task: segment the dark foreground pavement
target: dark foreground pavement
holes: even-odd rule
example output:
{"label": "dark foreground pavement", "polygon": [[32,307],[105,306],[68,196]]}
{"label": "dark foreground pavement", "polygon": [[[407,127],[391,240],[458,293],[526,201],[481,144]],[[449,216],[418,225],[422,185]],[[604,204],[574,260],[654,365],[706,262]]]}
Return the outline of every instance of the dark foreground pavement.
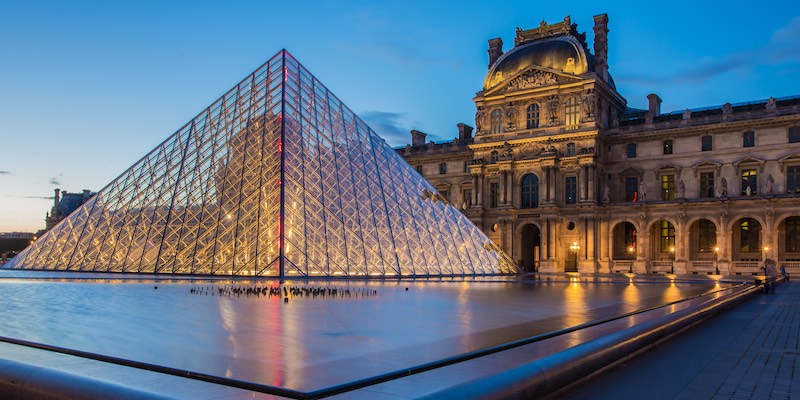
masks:
{"label": "dark foreground pavement", "polygon": [[740,305],[714,317],[633,358],[583,382],[550,396],[559,399],[650,399],[800,399],[800,283],[790,282],[778,285],[775,294],[760,294]]}

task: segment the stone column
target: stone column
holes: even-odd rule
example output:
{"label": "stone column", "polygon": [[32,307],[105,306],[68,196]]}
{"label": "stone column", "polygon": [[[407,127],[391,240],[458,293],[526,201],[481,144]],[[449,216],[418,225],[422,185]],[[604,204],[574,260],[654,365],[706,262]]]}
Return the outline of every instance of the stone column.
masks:
{"label": "stone column", "polygon": [[483,191],[484,182],[483,176],[478,176],[478,182],[476,194],[476,203],[478,207],[482,207]]}
{"label": "stone column", "polygon": [[501,180],[500,184],[502,189],[500,195],[500,204],[505,206],[507,198],[506,195],[507,175],[507,171],[501,171]]}
{"label": "stone column", "polygon": [[478,200],[478,191],[479,179],[479,175],[474,174],[472,177],[473,184],[472,187],[472,199],[471,204],[474,208],[475,207],[479,205]]}
{"label": "stone column", "polygon": [[588,199],[593,203],[597,203],[596,186],[597,182],[596,175],[596,165],[591,165],[587,168],[589,168],[589,172],[588,195]]}
{"label": "stone column", "polygon": [[545,173],[545,192],[544,203],[548,203],[551,201],[550,186],[551,176],[550,178],[551,172],[551,168],[549,167],[544,167],[543,169]]}

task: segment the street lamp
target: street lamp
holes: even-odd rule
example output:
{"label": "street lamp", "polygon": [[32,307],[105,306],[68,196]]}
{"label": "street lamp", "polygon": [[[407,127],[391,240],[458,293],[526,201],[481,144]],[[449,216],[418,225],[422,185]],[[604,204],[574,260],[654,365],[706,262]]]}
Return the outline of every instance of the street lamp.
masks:
{"label": "street lamp", "polygon": [[715,274],[717,275],[721,274],[720,273],[718,265],[718,258],[719,250],[720,250],[718,246],[713,247],[713,251],[715,255]]}
{"label": "street lamp", "polygon": [[672,260],[671,265],[671,274],[674,274],[674,270],[675,254],[675,250],[676,250],[674,246],[669,247],[669,251],[671,255]]}
{"label": "street lamp", "polygon": [[[635,261],[635,254],[636,250],[634,246],[629,246],[627,250],[627,251],[634,259]],[[633,263],[632,261],[629,266],[629,273],[633,273],[632,269]]]}

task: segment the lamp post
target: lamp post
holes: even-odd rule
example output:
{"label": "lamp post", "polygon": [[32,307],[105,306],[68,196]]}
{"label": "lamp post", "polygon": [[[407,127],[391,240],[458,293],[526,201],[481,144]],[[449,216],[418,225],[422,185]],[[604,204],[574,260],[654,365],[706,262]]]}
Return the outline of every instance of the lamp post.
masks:
{"label": "lamp post", "polygon": [[669,251],[671,255],[671,274],[674,274],[674,270],[675,254],[675,250],[676,250],[674,246],[669,247]]}
{"label": "lamp post", "polygon": [[715,274],[717,275],[721,274],[720,273],[718,265],[718,261],[719,247],[717,246],[716,245],[713,249],[715,256]]}
{"label": "lamp post", "polygon": [[[636,250],[634,246],[629,246],[627,250],[628,253],[633,257],[634,257],[633,260],[635,261],[635,254]],[[629,266],[629,273],[633,273],[632,269],[633,263],[632,261]]]}

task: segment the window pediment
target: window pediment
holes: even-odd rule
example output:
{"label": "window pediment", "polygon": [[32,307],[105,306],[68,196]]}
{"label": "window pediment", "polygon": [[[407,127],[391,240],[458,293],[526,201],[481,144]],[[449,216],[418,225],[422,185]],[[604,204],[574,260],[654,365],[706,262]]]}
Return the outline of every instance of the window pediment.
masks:
{"label": "window pediment", "polygon": [[713,170],[717,176],[719,175],[722,164],[714,161],[709,160],[705,160],[697,164],[692,167],[694,174],[695,178],[697,178],[700,171],[701,172],[709,171]]}
{"label": "window pediment", "polygon": [[766,161],[749,156],[733,163],[733,165],[737,167],[740,171],[742,168],[758,168],[759,172],[763,172],[763,167]]}
{"label": "window pediment", "polygon": [[783,157],[778,160],[780,166],[782,171],[785,172],[785,167],[788,166],[800,165],[800,153],[794,153]]}

